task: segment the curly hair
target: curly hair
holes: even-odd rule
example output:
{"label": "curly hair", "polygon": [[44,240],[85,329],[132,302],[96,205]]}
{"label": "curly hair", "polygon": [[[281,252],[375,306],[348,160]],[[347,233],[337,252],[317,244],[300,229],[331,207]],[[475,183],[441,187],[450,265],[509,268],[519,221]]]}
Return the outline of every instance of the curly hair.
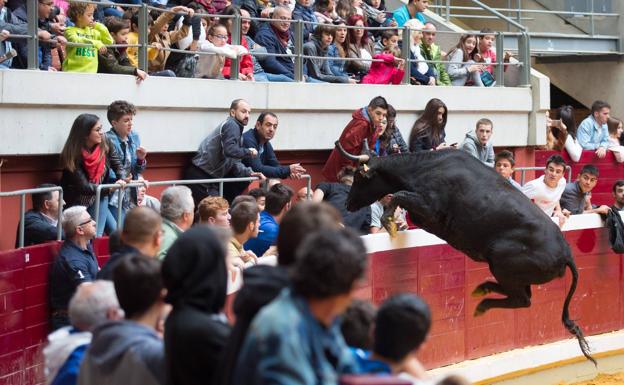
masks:
{"label": "curly hair", "polygon": [[74,2],[70,2],[67,12],[68,16],[75,24],[78,19],[81,16],[91,8],[95,9],[96,8],[95,4],[81,3]]}

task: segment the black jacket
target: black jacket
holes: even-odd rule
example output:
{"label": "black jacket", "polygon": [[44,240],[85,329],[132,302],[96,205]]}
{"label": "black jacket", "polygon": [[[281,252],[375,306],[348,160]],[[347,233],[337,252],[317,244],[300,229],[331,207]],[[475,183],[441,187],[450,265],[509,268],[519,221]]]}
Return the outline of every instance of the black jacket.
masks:
{"label": "black jacket", "polygon": [[137,253],[141,254],[136,248],[123,244],[122,244],[121,248],[117,251],[112,254],[111,255],[106,263],[99,271],[97,274],[97,280],[113,280],[113,270],[125,257]]}
{"label": "black jacket", "polygon": [[[34,210],[30,210],[25,213],[24,220],[24,246],[29,246],[43,243],[55,240],[57,239],[57,227],[52,225],[45,217],[42,213]],[[19,248],[19,225],[18,223],[15,248]]]}
{"label": "black jacket", "polygon": [[243,148],[255,148],[258,152],[258,156],[253,158],[243,158],[243,164],[249,167],[254,171],[263,173],[268,178],[279,178],[284,179],[290,177],[290,166],[281,166],[269,141],[260,146],[257,134],[257,130],[254,128],[247,131],[243,134]]}

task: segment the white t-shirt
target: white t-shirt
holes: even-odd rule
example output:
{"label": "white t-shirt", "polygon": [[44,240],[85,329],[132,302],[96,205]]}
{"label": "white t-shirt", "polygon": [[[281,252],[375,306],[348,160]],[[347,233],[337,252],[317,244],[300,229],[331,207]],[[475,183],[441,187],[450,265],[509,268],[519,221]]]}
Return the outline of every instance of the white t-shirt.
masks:
{"label": "white t-shirt", "polygon": [[522,188],[522,192],[529,198],[541,209],[549,216],[552,216],[555,207],[559,201],[566,185],[566,179],[562,177],[559,181],[556,188],[549,188],[544,182],[544,176],[542,176],[525,184]]}

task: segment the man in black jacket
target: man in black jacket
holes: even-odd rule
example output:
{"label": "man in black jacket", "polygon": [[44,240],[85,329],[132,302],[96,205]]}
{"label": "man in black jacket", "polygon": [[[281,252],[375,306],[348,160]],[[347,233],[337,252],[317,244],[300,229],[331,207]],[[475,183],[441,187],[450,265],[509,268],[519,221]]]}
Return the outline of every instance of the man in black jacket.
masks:
{"label": "man in black jacket", "polygon": [[[54,191],[35,194],[32,195],[32,204],[33,208],[25,213],[24,220],[24,246],[30,246],[56,240],[57,236],[57,226],[61,205],[59,199],[59,191]],[[42,188],[57,187],[54,184],[41,184],[36,188]],[[15,248],[19,247],[19,223],[18,226]]]}

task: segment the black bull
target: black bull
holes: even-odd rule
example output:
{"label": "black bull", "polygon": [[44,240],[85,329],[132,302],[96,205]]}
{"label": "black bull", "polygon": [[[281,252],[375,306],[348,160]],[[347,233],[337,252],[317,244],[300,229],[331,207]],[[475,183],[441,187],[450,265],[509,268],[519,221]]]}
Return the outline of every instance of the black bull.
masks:
{"label": "black bull", "polygon": [[531,285],[542,284],[563,276],[567,266],[572,272],[572,283],[563,306],[562,321],[567,330],[577,337],[583,354],[595,364],[581,330],[569,317],[569,305],[578,282],[578,272],[569,247],[559,228],[546,214],[491,168],[484,165],[474,157],[460,150],[449,150],[402,154],[379,158],[368,154],[357,157],[343,151],[337,142],[338,149],[345,157],[361,161],[347,200],[347,209],[352,211],[371,204],[387,194],[394,194],[391,202],[384,212],[384,226],[393,234],[388,222],[397,206],[405,208],[414,224],[439,237],[475,261],[488,263],[490,270],[497,282],[485,281],[474,289],[472,296],[483,296],[489,293],[500,293],[506,298],[485,298],[476,306],[475,315],[480,315],[492,308],[513,308],[530,307]]}

